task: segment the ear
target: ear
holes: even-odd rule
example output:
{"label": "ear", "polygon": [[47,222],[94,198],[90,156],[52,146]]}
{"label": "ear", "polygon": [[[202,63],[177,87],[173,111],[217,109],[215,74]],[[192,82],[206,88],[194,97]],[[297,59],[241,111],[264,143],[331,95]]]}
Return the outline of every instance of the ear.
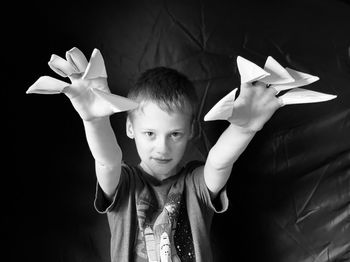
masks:
{"label": "ear", "polygon": [[190,134],[189,139],[191,140],[195,135],[198,128],[197,124],[198,126],[198,124],[196,120],[194,118],[191,122],[190,127]]}
{"label": "ear", "polygon": [[134,139],[134,132],[132,122],[129,117],[128,115],[126,122],[126,132],[127,136],[131,139]]}

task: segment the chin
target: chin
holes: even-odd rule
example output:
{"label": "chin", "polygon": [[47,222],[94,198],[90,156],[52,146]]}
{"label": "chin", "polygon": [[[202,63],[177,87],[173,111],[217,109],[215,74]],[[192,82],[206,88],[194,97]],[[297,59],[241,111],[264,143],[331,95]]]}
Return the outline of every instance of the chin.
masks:
{"label": "chin", "polygon": [[172,172],[173,171],[175,167],[155,167],[153,168],[154,172],[155,173],[160,175],[164,175],[163,176],[168,174]]}
{"label": "chin", "polygon": [[158,165],[153,165],[151,166],[153,174],[159,175],[161,176],[165,176],[174,175],[176,172],[172,172],[175,170],[176,171],[176,166],[177,168],[178,163],[176,164],[160,166]]}

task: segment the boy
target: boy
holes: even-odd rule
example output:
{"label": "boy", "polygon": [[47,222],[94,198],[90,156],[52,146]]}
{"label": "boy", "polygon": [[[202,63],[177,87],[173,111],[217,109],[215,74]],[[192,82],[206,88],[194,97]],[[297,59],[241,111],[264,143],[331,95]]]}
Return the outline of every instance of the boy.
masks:
{"label": "boy", "polygon": [[225,185],[230,175],[233,164],[244,150],[256,133],[281,105],[276,97],[276,91],[261,84],[241,84],[240,96],[236,99],[232,117],[229,120],[230,124],[211,149],[204,163],[193,161],[180,166],[188,141],[193,137],[193,125],[197,101],[193,84],[182,74],[170,68],[159,67],[145,71],[139,78],[134,88],[130,90],[128,97],[140,105],[128,113],[126,131],[129,138],[134,139],[140,159],[139,166],[130,166],[122,161],[122,153],[110,124],[109,117],[113,112],[99,100],[93,88],[108,91],[107,81],[103,78],[84,80],[78,73],[70,76],[72,84],[63,91],[70,99],[83,121],[88,143],[96,163],[97,187],[95,206],[98,212],[107,214],[111,232],[111,261],[213,261],[209,238],[212,217],[214,212],[224,212],[228,206]]}

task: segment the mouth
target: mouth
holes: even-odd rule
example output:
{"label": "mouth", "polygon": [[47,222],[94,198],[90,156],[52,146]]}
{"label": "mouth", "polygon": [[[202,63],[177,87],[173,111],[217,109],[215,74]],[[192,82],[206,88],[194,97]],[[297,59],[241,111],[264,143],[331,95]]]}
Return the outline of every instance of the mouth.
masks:
{"label": "mouth", "polygon": [[153,159],[156,163],[161,164],[165,164],[169,163],[172,159],[166,158],[160,158],[152,157],[152,161]]}

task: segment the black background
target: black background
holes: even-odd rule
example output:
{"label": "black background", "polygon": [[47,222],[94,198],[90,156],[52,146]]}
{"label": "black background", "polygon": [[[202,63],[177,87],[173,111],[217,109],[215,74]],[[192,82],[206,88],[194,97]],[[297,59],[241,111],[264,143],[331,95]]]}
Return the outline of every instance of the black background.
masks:
{"label": "black background", "polygon": [[[180,14],[184,20],[192,18],[191,9],[203,1],[144,1],[90,2],[48,1],[44,2],[18,3],[14,2],[2,10],[2,65],[3,79],[1,96],[5,105],[2,116],[3,146],[2,196],[1,229],[3,253],[11,261],[109,261],[109,233],[106,217],[95,212],[93,206],[95,184],[94,163],[86,142],[81,121],[64,95],[26,95],[25,91],[42,75],[57,76],[46,66],[51,54],[55,53],[63,57],[65,52],[74,46],[82,50],[88,58],[94,47],[99,48],[105,57],[110,86],[113,92],[125,95],[132,79],[142,70],[153,65],[179,65],[166,59],[168,54],[162,49],[164,58],[155,58],[154,53],[147,53],[146,59],[134,62],[116,61],[122,59],[141,57],[140,44],[148,35],[149,22],[143,15],[145,10],[153,14],[155,7],[167,3],[170,9],[191,10]],[[347,1],[281,1],[238,1],[234,2],[204,1],[212,4],[211,16],[207,16],[210,22],[221,29],[211,48],[217,54],[227,57],[222,60],[214,58],[210,61],[210,54],[189,64],[181,64],[180,69],[189,71],[199,88],[209,78],[223,80],[227,84],[237,84],[236,72],[230,66],[230,59],[240,54],[259,62],[263,62],[263,55],[274,54],[273,41],[278,36],[278,46],[286,51],[279,54],[285,63],[293,61],[299,69],[318,75],[323,80],[309,88],[314,90],[338,94],[337,100],[323,104],[292,106],[293,113],[284,108],[273,117],[263,132],[259,133],[238,165],[237,169],[249,166],[249,173],[255,173],[255,168],[247,164],[253,159],[259,162],[265,159],[259,148],[268,144],[271,132],[282,133],[290,128],[303,125],[349,109],[349,80],[350,6]],[[231,179],[228,187],[231,202],[229,211],[214,220],[214,234],[213,239],[220,261],[233,261],[244,257],[244,261],[265,261],[274,252],[260,222],[260,214],[251,190],[244,190]],[[135,161],[133,144],[124,136],[124,114],[112,116],[112,122],[122,146],[128,149],[124,156],[131,161]],[[216,122],[204,126],[210,142],[214,142],[225,124]],[[344,142],[345,152],[350,138],[343,130],[333,142],[338,145]],[[226,90],[213,92],[205,108],[204,113]],[[279,261],[291,261],[291,250],[280,248],[277,253],[282,257]],[[244,43],[247,31],[252,40],[254,52]],[[196,51],[186,47],[181,55],[185,57]],[[204,69],[194,69],[198,64],[203,67],[207,63],[210,68],[204,75]],[[299,151],[307,150],[307,142],[298,146]],[[306,170],[295,168],[296,174],[301,174]],[[270,39],[269,45],[264,45],[266,39]],[[245,178],[237,181],[249,183]],[[215,68],[216,62],[220,64],[219,69]]]}

